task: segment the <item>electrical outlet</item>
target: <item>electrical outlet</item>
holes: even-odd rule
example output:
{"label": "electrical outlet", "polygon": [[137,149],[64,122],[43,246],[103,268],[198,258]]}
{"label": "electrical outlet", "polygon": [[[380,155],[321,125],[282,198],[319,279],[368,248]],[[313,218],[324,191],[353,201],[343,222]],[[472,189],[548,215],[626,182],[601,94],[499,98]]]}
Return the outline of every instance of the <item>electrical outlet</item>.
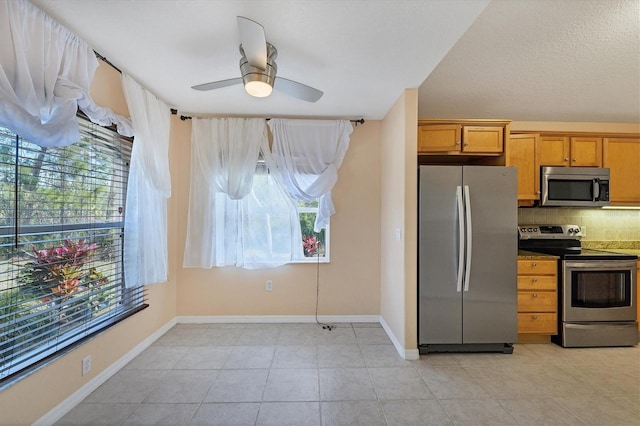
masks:
{"label": "electrical outlet", "polygon": [[266,281],[266,285],[265,287],[267,291],[272,291],[273,285],[273,284],[272,280],[268,280]]}
{"label": "electrical outlet", "polygon": [[587,233],[586,226],[581,226],[580,228],[582,236],[582,237],[586,237],[587,235]]}
{"label": "electrical outlet", "polygon": [[92,362],[90,354],[82,359],[82,375],[85,375],[89,373],[91,369],[91,362]]}

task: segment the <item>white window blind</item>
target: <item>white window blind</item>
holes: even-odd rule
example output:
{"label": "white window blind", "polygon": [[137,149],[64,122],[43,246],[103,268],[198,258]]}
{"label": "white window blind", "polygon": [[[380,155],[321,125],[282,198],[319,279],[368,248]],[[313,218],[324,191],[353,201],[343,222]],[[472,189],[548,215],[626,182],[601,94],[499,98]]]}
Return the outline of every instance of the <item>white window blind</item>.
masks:
{"label": "white window blind", "polygon": [[110,130],[80,119],[81,138],[78,142],[63,148],[48,148],[35,145],[4,128],[0,128],[0,380],[6,381],[35,365],[44,362],[88,337],[145,307],[143,288],[125,289],[123,269],[124,206],[132,142]]}

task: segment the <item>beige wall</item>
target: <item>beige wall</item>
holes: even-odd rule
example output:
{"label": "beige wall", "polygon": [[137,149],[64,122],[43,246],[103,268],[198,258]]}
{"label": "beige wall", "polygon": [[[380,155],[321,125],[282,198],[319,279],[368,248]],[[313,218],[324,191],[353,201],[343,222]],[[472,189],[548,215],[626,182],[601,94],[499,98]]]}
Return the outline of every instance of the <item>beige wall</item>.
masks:
{"label": "beige wall", "polygon": [[[148,298],[149,308],[120,323],[112,328],[15,384],[0,393],[0,424],[24,425],[31,424],[67,398],[171,320],[176,317],[176,274],[175,261],[176,253],[175,198],[171,198],[168,205],[170,259],[169,282],[148,287]],[[106,65],[101,65],[93,84],[92,95],[98,104],[109,107],[123,115],[128,115],[119,80],[119,74]],[[88,355],[92,355],[92,371],[87,375],[81,376],[81,359]],[[172,154],[178,149],[172,139],[170,150]]]}
{"label": "beige wall", "polygon": [[382,128],[382,153],[381,220],[381,316],[400,345],[406,350],[417,349],[417,159],[415,153],[417,149],[417,90],[406,90],[393,106],[383,121]]}
{"label": "beige wall", "polygon": [[[371,121],[354,128],[349,147],[339,172],[338,181],[332,193],[337,212],[331,219],[330,253],[331,261],[327,264],[320,264],[318,315],[379,315],[380,299],[380,278],[379,274],[380,252],[380,122]],[[213,316],[314,315],[316,302],[316,263],[286,265],[275,269],[249,270],[232,267],[207,269],[178,267],[179,286],[177,312],[179,316]],[[176,166],[172,170],[175,185],[173,191],[177,198],[178,246],[178,265],[182,263],[187,222],[190,160],[190,121],[185,121],[174,125],[177,143],[181,148],[174,158]],[[273,280],[273,290],[269,293],[265,289],[265,280]]]}

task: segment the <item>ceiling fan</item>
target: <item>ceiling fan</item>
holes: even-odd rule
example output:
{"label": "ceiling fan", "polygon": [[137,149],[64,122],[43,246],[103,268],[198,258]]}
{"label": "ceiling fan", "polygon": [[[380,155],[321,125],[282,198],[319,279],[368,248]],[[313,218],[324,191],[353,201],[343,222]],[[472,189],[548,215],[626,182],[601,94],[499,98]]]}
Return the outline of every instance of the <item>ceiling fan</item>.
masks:
{"label": "ceiling fan", "polygon": [[268,97],[274,88],[290,96],[309,102],[315,102],[323,96],[322,91],[295,81],[276,76],[277,68],[275,61],[277,54],[277,48],[266,41],[263,25],[245,17],[237,16],[238,29],[241,43],[239,47],[241,56],[240,63],[241,78],[228,79],[192,86],[194,90],[206,91],[238,84],[243,84],[248,94],[257,97]]}

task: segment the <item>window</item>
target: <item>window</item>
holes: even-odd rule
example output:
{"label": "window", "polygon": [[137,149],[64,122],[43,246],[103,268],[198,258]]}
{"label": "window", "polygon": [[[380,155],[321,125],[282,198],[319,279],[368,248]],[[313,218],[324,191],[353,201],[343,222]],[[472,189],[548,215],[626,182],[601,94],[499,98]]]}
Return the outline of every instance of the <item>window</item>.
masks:
{"label": "window", "polygon": [[324,262],[329,262],[330,259],[329,254],[329,225],[318,233],[314,232],[314,225],[318,209],[318,200],[310,202],[304,201],[298,201],[298,209],[300,221],[304,258],[303,262],[317,261]]}
{"label": "window", "polygon": [[0,380],[7,381],[13,376],[45,361],[146,306],[142,289],[125,289],[122,256],[126,186],[132,142],[109,130],[80,119],[81,141],[63,148],[46,148],[35,145],[6,129],[0,127]]}

